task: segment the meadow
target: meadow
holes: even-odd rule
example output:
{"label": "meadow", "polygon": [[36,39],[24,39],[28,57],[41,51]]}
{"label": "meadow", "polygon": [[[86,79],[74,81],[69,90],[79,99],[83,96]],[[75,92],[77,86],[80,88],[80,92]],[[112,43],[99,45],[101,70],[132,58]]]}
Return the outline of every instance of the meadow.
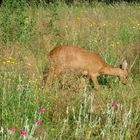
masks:
{"label": "meadow", "polygon": [[[0,105],[1,116],[0,139],[5,140],[140,140],[140,4],[136,3],[120,3],[112,5],[108,5],[103,3],[94,3],[92,4],[82,3],[71,5],[67,5],[61,2],[56,4],[42,5],[37,6],[33,5],[27,6],[23,5],[11,6],[2,6],[0,10],[0,93],[1,107]],[[49,90],[44,89],[43,74],[44,68],[47,76],[49,63],[47,53],[57,45],[64,45],[72,44],[86,49],[90,51],[94,51],[100,55],[111,65],[118,67],[125,58],[128,62],[128,71],[129,75],[126,85],[121,84],[117,77],[109,76],[99,76],[100,90],[96,91],[92,82],[88,77],[84,77],[80,73],[68,71],[63,73],[52,82]],[[64,80],[62,74],[66,76]],[[85,78],[85,81],[81,80]]]}

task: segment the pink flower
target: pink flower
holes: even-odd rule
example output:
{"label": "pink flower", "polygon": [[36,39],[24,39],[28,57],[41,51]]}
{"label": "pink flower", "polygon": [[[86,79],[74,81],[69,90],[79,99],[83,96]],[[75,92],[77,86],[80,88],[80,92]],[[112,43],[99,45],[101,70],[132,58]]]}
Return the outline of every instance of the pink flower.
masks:
{"label": "pink flower", "polygon": [[27,133],[25,130],[20,130],[20,134],[24,136],[28,134]]}
{"label": "pink flower", "polygon": [[36,120],[36,124],[38,124],[38,125],[42,124],[42,120]]}
{"label": "pink flower", "polygon": [[113,108],[117,108],[118,107],[118,103],[116,102],[112,102],[112,105],[111,105]]}
{"label": "pink flower", "polygon": [[15,127],[9,129],[9,130],[14,133],[16,132],[17,128],[13,128]]}
{"label": "pink flower", "polygon": [[39,112],[43,113],[47,110],[43,107],[39,109]]}

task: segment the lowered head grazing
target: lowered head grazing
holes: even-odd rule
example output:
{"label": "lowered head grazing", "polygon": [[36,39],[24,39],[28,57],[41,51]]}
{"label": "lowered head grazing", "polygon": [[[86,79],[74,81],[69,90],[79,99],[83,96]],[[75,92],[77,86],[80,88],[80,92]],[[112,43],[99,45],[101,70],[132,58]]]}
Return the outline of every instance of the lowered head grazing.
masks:
{"label": "lowered head grazing", "polygon": [[128,64],[126,60],[124,60],[122,64],[121,63],[120,67],[122,70],[123,71],[119,78],[120,78],[121,82],[124,83],[125,83],[127,78],[128,74],[127,70]]}
{"label": "lowered head grazing", "polygon": [[70,46],[58,46],[51,50],[48,56],[50,63],[50,69],[49,74],[47,78],[46,85],[47,87],[47,83],[52,79],[52,77],[56,76],[64,70],[67,69],[69,69],[82,70],[84,74],[85,73],[90,76],[93,82],[96,89],[100,88],[99,87],[99,84],[97,78],[100,74],[111,75],[118,76],[122,82],[126,79],[127,75],[127,64],[126,60],[122,63],[121,68],[116,68],[106,63],[104,59],[97,54],[93,52],[88,51],[85,49],[74,46],[68,45]]}

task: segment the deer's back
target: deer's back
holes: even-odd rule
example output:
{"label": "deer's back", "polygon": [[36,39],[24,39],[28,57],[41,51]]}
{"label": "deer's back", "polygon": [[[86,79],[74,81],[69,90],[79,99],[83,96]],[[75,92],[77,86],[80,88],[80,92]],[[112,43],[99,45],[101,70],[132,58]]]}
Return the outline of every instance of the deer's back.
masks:
{"label": "deer's back", "polygon": [[82,48],[81,48],[74,46],[57,46],[59,47],[55,47],[49,54],[50,61],[54,63],[56,65],[60,67],[73,68],[78,69],[82,69],[90,71],[98,71],[104,67],[109,65],[100,57],[100,56],[93,52],[90,52]]}

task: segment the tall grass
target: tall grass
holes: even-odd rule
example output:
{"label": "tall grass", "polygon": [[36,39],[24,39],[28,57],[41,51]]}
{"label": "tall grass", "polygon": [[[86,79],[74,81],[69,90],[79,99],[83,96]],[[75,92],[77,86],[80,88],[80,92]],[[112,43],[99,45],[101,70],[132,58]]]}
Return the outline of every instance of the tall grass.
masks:
{"label": "tall grass", "polygon": [[[1,104],[0,108],[1,112],[1,118],[0,139],[5,140],[17,140],[21,139],[42,140],[63,139],[96,140],[104,139],[111,140],[135,140],[140,139],[140,85],[140,28],[140,4],[129,4],[125,3],[112,5],[107,5],[100,3],[96,3],[91,5],[83,4],[67,6],[63,3],[52,4],[45,6],[32,6],[26,5],[26,8],[23,2],[23,6],[14,7],[14,10],[2,5],[0,11],[0,82]],[[95,91],[92,83],[87,77],[83,83],[81,74],[69,71],[63,73],[65,78],[61,75],[53,81],[51,88],[48,92],[43,87],[43,71],[48,65],[47,53],[58,44],[72,44],[77,45],[91,51],[94,51],[101,55],[108,63],[117,66],[126,58],[129,64],[129,77],[126,85],[122,85],[117,78],[110,76],[103,76],[99,77],[100,85],[100,91]],[[45,73],[48,74],[48,68]]]}

